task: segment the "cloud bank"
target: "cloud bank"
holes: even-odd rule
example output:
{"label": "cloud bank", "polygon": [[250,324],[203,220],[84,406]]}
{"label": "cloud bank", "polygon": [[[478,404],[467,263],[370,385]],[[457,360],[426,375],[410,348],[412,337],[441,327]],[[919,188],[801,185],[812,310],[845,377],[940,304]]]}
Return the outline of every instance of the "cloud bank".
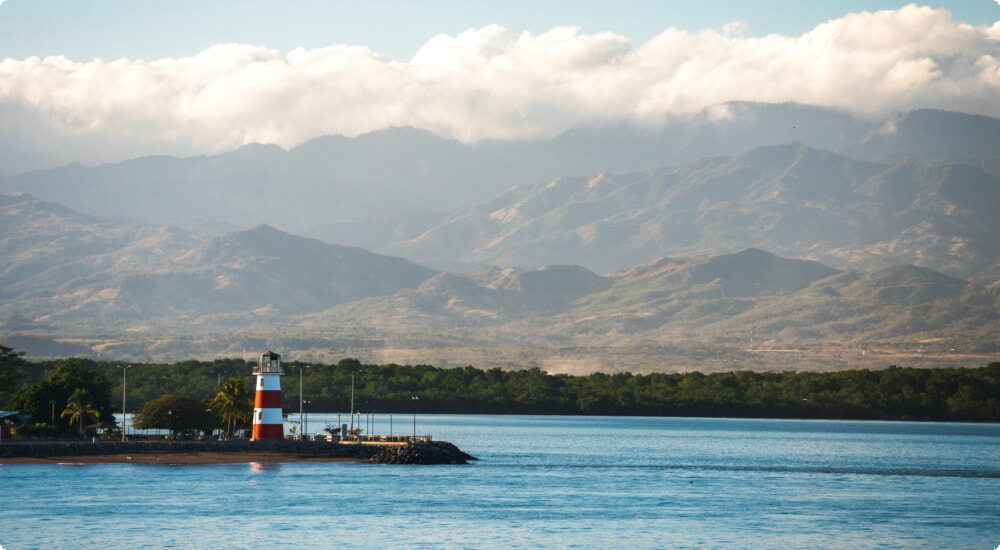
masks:
{"label": "cloud bank", "polygon": [[801,36],[743,37],[741,23],[695,33],[668,29],[641,46],[616,33],[583,34],[576,28],[554,28],[542,34],[516,33],[498,26],[471,29],[457,36],[438,35],[426,43],[408,63],[386,58],[364,47],[343,45],[284,53],[254,45],[220,44],[191,57],[151,60],[76,61],[63,57],[5,59],[0,65],[0,159],[10,170],[73,161],[92,163],[152,154],[186,155],[226,151],[254,141],[291,147],[316,136],[330,134],[356,135],[389,126],[416,126],[459,140],[550,137],[576,125],[625,119],[654,125],[670,114],[692,113],[724,101],[796,102],[841,108],[875,116],[906,109],[931,107],[1000,117],[1000,21],[990,27],[974,27],[954,20],[947,11],[911,5],[898,10],[850,14],[823,24]]}

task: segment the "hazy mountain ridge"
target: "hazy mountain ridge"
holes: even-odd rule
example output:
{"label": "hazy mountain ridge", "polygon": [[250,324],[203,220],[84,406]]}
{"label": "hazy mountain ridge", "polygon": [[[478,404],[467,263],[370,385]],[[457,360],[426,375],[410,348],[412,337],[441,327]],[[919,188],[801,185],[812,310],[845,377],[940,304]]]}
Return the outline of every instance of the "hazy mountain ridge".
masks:
{"label": "hazy mountain ridge", "polygon": [[624,123],[577,128],[548,141],[487,141],[465,145],[415,128],[389,128],[352,138],[336,136],[319,137],[286,151],[276,146],[254,144],[220,155],[183,158],[147,157],[89,168],[78,164],[0,178],[0,192],[28,191],[37,197],[101,216],[127,216],[156,225],[195,218],[220,220],[245,226],[261,223],[343,244],[361,244],[374,248],[396,241],[394,231],[380,232],[380,240],[355,241],[351,222],[401,216],[400,228],[416,229],[425,222],[409,223],[409,216],[425,217],[427,212],[443,212],[488,199],[514,186],[548,181],[558,177],[644,171],[718,155],[734,156],[759,146],[795,142],[817,149],[848,152],[858,158],[870,159],[901,153],[916,156],[959,158],[996,155],[1000,124],[996,119],[938,111],[913,111],[878,121],[868,121],[839,110],[791,103],[775,104],[732,102],[711,107],[692,116],[670,116],[653,128]]}
{"label": "hazy mountain ridge", "polygon": [[174,227],[148,227],[109,221],[75,211],[61,205],[39,200],[25,193],[0,196],[0,234],[4,235],[0,243],[0,296],[10,297],[27,293],[50,293],[75,280],[133,269],[149,269],[151,265],[200,242],[202,235]]}
{"label": "hazy mountain ridge", "polygon": [[[215,329],[273,323],[330,323],[412,330],[430,327],[495,326],[536,339],[542,334],[563,338],[622,322],[628,327],[615,338],[648,337],[681,319],[693,327],[738,322],[730,317],[759,309],[763,302],[770,308],[796,297],[868,304],[870,308],[922,307],[930,303],[946,303],[951,308],[990,308],[995,301],[994,291],[922,268],[895,266],[865,272],[841,271],[816,262],[782,258],[756,248],[723,255],[660,259],[631,269],[602,276],[577,265],[551,265],[536,269],[485,267],[466,274],[440,273],[402,259],[288,234],[265,225],[201,240],[161,228],[148,235],[132,226],[95,219],[22,195],[3,199],[14,206],[4,218],[23,238],[5,240],[5,249],[30,254],[28,241],[39,254],[53,247],[71,263],[33,272],[15,264],[5,269],[5,310],[18,313],[18,320],[59,328],[136,325],[167,328],[203,326]],[[98,236],[132,234],[132,238],[101,241]],[[29,239],[34,231],[46,238]],[[82,238],[90,229],[95,239]],[[549,188],[558,197],[558,185]],[[982,312],[970,317],[984,320]]]}
{"label": "hazy mountain ridge", "polygon": [[986,116],[928,109],[920,109],[896,114],[870,130],[860,142],[846,146],[839,150],[845,154],[861,158],[876,159],[902,152],[912,156],[931,159],[987,157],[997,155],[997,119]]}
{"label": "hazy mountain ridge", "polygon": [[414,128],[393,128],[353,138],[323,136],[287,151],[272,145],[249,145],[223,155],[190,158],[150,157],[91,168],[75,165],[0,179],[0,190],[25,190],[90,213],[163,223],[168,220],[212,219],[245,227],[261,223],[340,244],[354,245],[451,271],[463,271],[485,263],[530,268],[556,264],[578,264],[600,273],[629,268],[661,257],[719,254],[755,246],[783,255],[862,269],[896,263],[912,263],[985,284],[1000,280],[1000,242],[992,238],[998,226],[989,206],[998,202],[1000,120],[933,110],[910,111],[881,121],[866,121],[840,111],[804,105],[736,102],[715,106],[693,116],[668,118],[656,129],[624,124],[575,129],[550,141],[457,143]]}
{"label": "hazy mountain ridge", "polygon": [[[110,354],[141,357],[174,356],[192,343],[218,333],[231,353],[233,330],[245,335],[290,333],[307,349],[321,341],[365,342],[404,337],[428,349],[463,346],[537,348],[611,346],[618,350],[683,341],[685,345],[748,345],[752,339],[806,344],[810,342],[913,342],[957,339],[992,341],[1000,326],[1000,286],[990,289],[914,266],[892,266],[860,272],[832,268],[813,261],[786,259],[755,248],[722,255],[660,259],[634,268],[601,276],[576,265],[555,265],[532,269],[486,266],[469,273],[440,273],[404,260],[288,234],[265,225],[202,240],[183,251],[191,236],[168,242],[148,238],[123,239],[118,250],[97,249],[88,254],[88,242],[67,241],[66,254],[92,269],[47,288],[51,273],[25,273],[25,279],[4,286],[2,327],[6,338],[46,350],[79,349],[83,340]],[[22,206],[20,215],[7,218],[30,234],[34,211]],[[95,234],[116,233],[114,221],[95,224]],[[59,241],[43,216],[37,226]],[[67,236],[81,233],[80,227],[68,227]],[[60,340],[59,345],[47,346],[48,338]],[[38,242],[39,251],[48,248],[48,241]],[[136,231],[123,223],[117,231]],[[150,249],[173,251],[154,255]],[[85,340],[66,337],[87,334]]]}
{"label": "hazy mountain ridge", "polygon": [[594,285],[592,280],[566,285],[565,293],[578,296],[559,305],[532,303],[527,292],[492,282],[513,277],[535,276],[548,270],[533,271],[487,269],[491,276],[443,274],[415,289],[401,291],[391,296],[338,305],[318,316],[318,320],[353,319],[359,325],[399,331],[469,329],[490,329],[505,339],[516,335],[524,345],[631,345],[669,341],[731,343],[744,341],[754,326],[760,339],[778,339],[785,342],[918,339],[964,336],[989,339],[999,327],[998,292],[914,266],[891,266],[860,273],[835,269],[813,262],[781,258],[760,250],[750,249],[721,256],[665,259],[622,272],[598,277],[603,283]]}
{"label": "hazy mountain ridge", "polygon": [[61,328],[143,326],[177,327],[187,325],[241,326],[320,310],[342,302],[393,293],[403,287],[416,287],[436,272],[402,259],[378,255],[358,248],[333,245],[260,226],[203,240],[165,228],[153,230],[74,216],[66,209],[66,220],[90,219],[93,240],[78,236],[87,230],[75,225],[67,226],[63,235],[55,234],[51,217],[39,218],[35,212],[49,208],[46,203],[23,197],[21,211],[8,210],[5,219],[18,226],[25,236],[36,230],[51,240],[36,240],[35,254],[44,259],[33,263],[13,259],[4,271],[5,310],[22,324],[29,318],[32,323]]}
{"label": "hazy mountain ridge", "polygon": [[757,246],[790,257],[816,259],[833,265],[866,268],[896,263],[913,263],[991,284],[1000,253],[996,236],[1000,223],[992,211],[1000,201],[1000,180],[974,163],[923,161],[901,158],[877,162],[860,160],[795,144],[760,147],[736,157],[715,157],[646,172],[559,178],[543,184],[521,186],[481,204],[460,209],[418,237],[385,247],[379,251],[432,265],[492,263],[530,268],[553,262],[582,265],[599,272],[615,271],[657,257],[723,253]]}
{"label": "hazy mountain ridge", "polygon": [[[408,335],[425,346],[654,346],[674,342],[744,345],[764,339],[787,342],[923,342],[962,338],[995,341],[1000,277],[1000,219],[994,214],[1000,199],[1000,120],[941,112],[910,112],[874,125],[834,111],[807,106],[732,103],[653,130],[628,127],[578,129],[549,142],[460,144],[415,129],[392,129],[356,138],[323,137],[286,152],[274,146],[251,145],[225,155],[184,159],[153,157],[89,169],[77,165],[8,178],[0,186],[21,185],[68,197],[115,216],[97,217],[23,193],[0,196],[0,327],[18,338],[113,332],[164,335],[187,332],[288,330],[295,334]],[[222,222],[254,227],[222,233],[214,222],[146,226],[148,216],[189,220],[208,217],[222,211]],[[285,223],[330,229],[323,241],[273,228]],[[376,250],[327,243],[333,234],[351,236]],[[806,136],[801,142],[748,147],[757,133],[764,141]],[[459,205],[445,214],[401,214],[413,210],[439,210]],[[975,143],[963,146],[966,124],[974,126]],[[945,130],[916,136],[939,123]],[[118,200],[135,208],[117,213]]]}

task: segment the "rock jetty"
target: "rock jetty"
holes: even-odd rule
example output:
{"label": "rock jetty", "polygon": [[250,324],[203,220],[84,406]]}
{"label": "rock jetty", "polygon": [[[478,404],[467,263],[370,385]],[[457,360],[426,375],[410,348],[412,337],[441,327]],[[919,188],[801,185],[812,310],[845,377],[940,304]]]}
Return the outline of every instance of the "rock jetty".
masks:
{"label": "rock jetty", "polygon": [[478,460],[465,453],[449,442],[420,442],[394,446],[380,446],[370,460],[375,463],[386,464],[467,464],[469,460]]}
{"label": "rock jetty", "polygon": [[320,441],[276,440],[251,441],[238,439],[222,441],[215,440],[195,441],[130,441],[124,442],[100,440],[94,442],[34,441],[17,441],[0,443],[0,463],[97,462],[124,462],[178,464],[203,463],[263,462],[315,462],[344,460],[365,461],[380,464],[464,464],[477,459],[461,451],[453,444],[442,441],[413,442],[402,444],[362,444]]}

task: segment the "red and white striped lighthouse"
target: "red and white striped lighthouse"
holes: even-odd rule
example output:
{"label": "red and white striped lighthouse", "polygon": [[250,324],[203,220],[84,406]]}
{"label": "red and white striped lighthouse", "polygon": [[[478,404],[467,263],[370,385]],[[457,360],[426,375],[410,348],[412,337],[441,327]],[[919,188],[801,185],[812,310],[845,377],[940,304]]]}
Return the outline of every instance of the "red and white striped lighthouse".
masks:
{"label": "red and white striped lighthouse", "polygon": [[284,439],[283,430],[282,401],[280,383],[280,377],[283,373],[280,363],[280,356],[268,350],[260,356],[258,365],[253,369],[257,378],[251,440],[276,439]]}

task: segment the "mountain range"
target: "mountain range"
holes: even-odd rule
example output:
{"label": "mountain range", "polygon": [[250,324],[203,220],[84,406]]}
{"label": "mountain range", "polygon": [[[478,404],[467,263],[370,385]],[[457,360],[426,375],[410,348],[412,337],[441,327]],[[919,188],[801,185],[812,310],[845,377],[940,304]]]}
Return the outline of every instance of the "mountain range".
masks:
{"label": "mountain range", "polygon": [[[23,192],[97,216],[118,216],[156,225],[194,219],[221,221],[244,227],[265,223],[286,231],[318,237],[331,242],[376,249],[428,223],[430,213],[442,213],[487,200],[517,185],[541,184],[560,177],[641,172],[709,157],[739,155],[759,146],[796,143],[869,161],[900,153],[933,160],[997,156],[1000,121],[987,117],[932,110],[909,111],[883,120],[867,120],[843,111],[791,103],[781,104],[730,102],[687,116],[671,116],[650,127],[631,123],[576,128],[550,140],[459,143],[415,128],[390,128],[352,138],[337,136],[319,137],[286,151],[274,145],[252,144],[222,155],[184,158],[146,157],[88,168],[78,164],[0,178],[0,193]],[[369,220],[383,220],[381,231],[374,231]],[[368,230],[356,231],[358,222],[364,222]],[[388,228],[384,220],[401,218]]]}
{"label": "mountain range", "polygon": [[536,267],[549,263],[578,263],[601,273],[626,268],[661,256],[715,254],[757,246],[786,256],[818,260],[831,265],[863,269],[883,265],[913,263],[986,284],[997,281],[1000,221],[993,212],[1000,203],[1000,172],[975,161],[931,161],[899,157],[881,161],[865,161],[796,144],[760,147],[734,157],[710,157],[675,166],[634,173],[558,178],[548,182],[517,187],[489,201],[458,209],[418,236],[382,247],[379,251],[442,267],[494,264]]}
{"label": "mountain range", "polygon": [[23,194],[3,196],[4,235],[1,266],[4,313],[0,325],[11,340],[41,351],[76,343],[78,353],[101,353],[115,357],[172,357],[181,350],[204,354],[229,340],[265,342],[260,335],[280,335],[300,348],[388,346],[391,340],[418,347],[510,347],[548,349],[567,347],[632,348],[677,343],[741,348],[765,341],[793,344],[880,342],[898,345],[959,341],[989,346],[1000,327],[1000,285],[985,287],[910,264],[859,270],[830,267],[814,261],[788,259],[754,248],[719,255],[663,258],[625,270],[600,275],[579,265],[548,265],[537,269],[485,266],[466,273],[441,272],[404,259],[289,234],[265,225],[213,236],[173,227],[145,228],[99,219]]}
{"label": "mountain range", "polygon": [[[479,365],[520,366],[540,360],[528,348],[566,355],[569,350],[617,349],[611,362],[647,367],[669,348],[694,369],[743,349],[825,346],[919,348],[995,352],[1000,271],[1000,224],[994,213],[1000,201],[1000,120],[940,111],[914,111],[868,122],[843,112],[794,104],[729,103],[651,129],[628,125],[576,129],[547,142],[463,144],[402,127],[355,138],[323,137],[289,150],[253,144],[222,156],[187,158],[154,157],[89,168],[78,165],[27,173],[0,181],[0,302],[0,329],[9,342],[26,342],[35,356],[76,350],[126,359],[224,355],[246,345],[273,347],[276,338],[303,357],[394,348],[406,360],[474,361]],[[751,368],[762,368],[756,356],[739,356]]]}

